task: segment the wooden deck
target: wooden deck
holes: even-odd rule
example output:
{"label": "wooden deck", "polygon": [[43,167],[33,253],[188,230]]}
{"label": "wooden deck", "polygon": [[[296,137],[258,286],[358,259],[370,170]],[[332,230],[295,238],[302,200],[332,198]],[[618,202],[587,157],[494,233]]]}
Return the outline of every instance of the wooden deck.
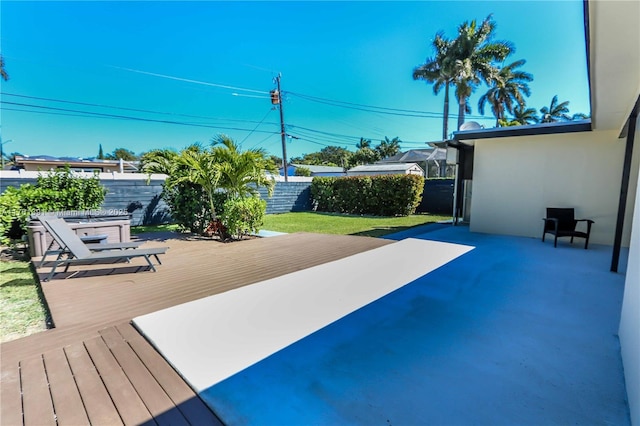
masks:
{"label": "wooden deck", "polygon": [[[71,267],[69,273],[58,274],[51,282],[44,282],[42,288],[55,324],[54,329],[2,344],[0,348],[2,377],[0,423],[4,425],[147,424],[219,424],[218,420],[181,378],[129,323],[134,317],[324,263],[391,243],[375,238],[313,234],[291,234],[272,238],[256,239],[238,243],[224,244],[212,241],[156,238],[147,242],[145,246],[169,246],[169,251],[161,259],[163,263],[156,273],[145,270],[144,261],[137,259],[128,264]],[[46,266],[38,271],[42,280],[48,270]]]}

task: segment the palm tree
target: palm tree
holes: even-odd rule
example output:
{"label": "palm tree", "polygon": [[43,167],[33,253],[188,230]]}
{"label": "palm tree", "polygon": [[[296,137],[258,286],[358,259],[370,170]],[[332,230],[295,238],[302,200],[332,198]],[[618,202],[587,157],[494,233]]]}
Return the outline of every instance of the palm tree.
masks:
{"label": "palm tree", "polygon": [[171,185],[176,185],[182,183],[190,183],[198,185],[203,189],[207,197],[211,214],[211,221],[215,223],[216,217],[216,211],[214,203],[214,194],[219,187],[221,176],[219,164],[215,160],[211,152],[199,149],[185,149],[175,158],[176,162],[173,170],[177,172],[175,178],[171,178]]}
{"label": "palm tree", "polygon": [[156,173],[165,174],[171,176],[177,165],[177,159],[179,155],[177,152],[171,149],[154,149],[141,155],[140,162],[140,167],[141,171],[151,174],[152,173]]}
{"label": "palm tree", "polygon": [[379,145],[374,149],[379,153],[380,159],[384,159],[392,156],[397,154],[400,150],[400,144],[399,146],[400,141],[399,137],[395,137],[391,140],[385,136],[385,139],[381,141]]}
{"label": "palm tree", "polygon": [[487,92],[480,97],[478,104],[480,113],[484,115],[484,108],[487,103],[491,105],[491,109],[496,119],[496,127],[499,126],[499,121],[506,119],[506,113],[513,114],[516,106],[522,107],[525,103],[524,96],[530,96],[530,89],[527,83],[533,80],[533,76],[525,71],[515,70],[525,64],[526,60],[519,60],[501,68],[496,76],[492,80],[492,85]]}
{"label": "palm tree", "polygon": [[446,39],[441,31],[436,35],[431,45],[435,51],[435,56],[427,59],[424,64],[413,69],[413,80],[423,80],[433,85],[434,94],[439,94],[440,90],[444,88],[443,135],[442,136],[443,140],[447,140],[448,134],[449,106],[449,90],[454,81],[454,61],[450,54],[450,50],[452,42]]}
{"label": "palm tree", "polygon": [[513,50],[512,44],[505,41],[491,42],[496,26],[490,15],[478,25],[475,20],[461,24],[458,29],[458,36],[452,43],[450,47],[450,54],[455,61],[454,80],[459,107],[458,118],[458,129],[464,122],[465,113],[469,111],[468,99],[477,86],[483,80],[488,86],[498,73],[493,64],[496,61],[502,62]]}
{"label": "palm tree", "polygon": [[359,149],[370,148],[371,146],[371,140],[361,137],[359,142],[356,144],[356,148]]}
{"label": "palm tree", "polygon": [[537,111],[533,108],[527,108],[523,105],[519,105],[514,108],[513,113],[513,121],[517,122],[519,126],[520,125],[537,124],[540,120],[537,115]]}
{"label": "palm tree", "polygon": [[573,119],[568,115],[569,111],[568,104],[569,106],[569,101],[565,101],[561,103],[558,103],[558,97],[556,94],[552,99],[551,103],[549,107],[544,107],[540,109],[541,117],[540,123],[549,123],[561,121],[570,121]]}
{"label": "palm tree", "polygon": [[217,167],[218,178],[217,183],[219,187],[225,190],[230,197],[239,198],[258,194],[258,187],[262,186],[267,188],[269,195],[272,195],[275,182],[269,174],[276,175],[278,171],[274,164],[268,157],[266,151],[259,149],[253,149],[242,152],[232,139],[224,135],[220,135],[212,140],[211,156]]}
{"label": "palm tree", "polygon": [[1,54],[0,57],[0,76],[4,81],[8,81],[9,77],[9,76],[5,68],[5,64],[4,59]]}

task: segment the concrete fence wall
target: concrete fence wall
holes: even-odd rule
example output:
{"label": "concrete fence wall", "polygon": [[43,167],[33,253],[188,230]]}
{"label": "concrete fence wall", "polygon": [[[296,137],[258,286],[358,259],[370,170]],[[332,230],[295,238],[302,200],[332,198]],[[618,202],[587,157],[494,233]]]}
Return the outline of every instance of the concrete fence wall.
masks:
{"label": "concrete fence wall", "polygon": [[[147,174],[134,174],[100,173],[101,184],[108,190],[101,209],[119,211],[125,210],[131,214],[131,225],[156,224],[171,222],[169,208],[160,197],[162,190],[162,185],[165,179],[164,175],[152,175],[149,183]],[[260,188],[260,194],[267,202],[267,213],[282,213],[294,211],[303,211],[311,209],[310,194],[311,179],[307,178],[304,180],[298,179],[288,182],[277,181],[273,195],[269,198],[266,189]],[[24,184],[35,184],[38,174],[37,172],[2,171],[0,175],[0,193],[4,192],[7,187],[18,187]]]}
{"label": "concrete fence wall", "polygon": [[[102,208],[103,210],[126,211],[131,214],[131,226],[166,223],[171,221],[169,208],[160,197],[165,175],[152,175],[149,181],[147,174],[138,174],[100,173],[101,184],[108,190]],[[263,187],[259,190],[261,197],[267,201],[267,214],[303,211],[308,211],[312,209],[311,198],[311,178],[289,178],[289,182],[277,181],[272,197],[268,197],[267,191]],[[453,194],[453,180],[443,180],[439,179],[426,181],[423,200],[417,211],[444,214],[452,212]],[[1,171],[0,176],[0,193],[4,192],[7,187],[18,187],[24,184],[35,184],[38,172]]]}

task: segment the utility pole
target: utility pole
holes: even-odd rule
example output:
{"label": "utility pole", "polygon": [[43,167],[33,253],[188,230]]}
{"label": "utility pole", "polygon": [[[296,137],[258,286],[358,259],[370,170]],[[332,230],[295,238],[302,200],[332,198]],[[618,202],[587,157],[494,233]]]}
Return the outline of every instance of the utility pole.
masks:
{"label": "utility pole", "polygon": [[284,176],[285,182],[288,182],[288,178],[286,144],[286,136],[284,120],[283,115],[283,109],[281,91],[281,74],[279,74],[275,79],[277,85],[277,89],[275,91],[271,91],[271,102],[275,105],[279,105],[280,120],[281,126],[281,135],[283,158],[283,164]]}

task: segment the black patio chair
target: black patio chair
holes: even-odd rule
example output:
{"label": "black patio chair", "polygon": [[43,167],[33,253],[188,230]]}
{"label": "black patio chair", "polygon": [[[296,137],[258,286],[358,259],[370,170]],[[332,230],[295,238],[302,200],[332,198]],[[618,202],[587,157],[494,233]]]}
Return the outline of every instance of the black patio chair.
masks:
{"label": "black patio chair", "polygon": [[[575,219],[574,208],[547,208],[547,217],[543,218],[544,224],[544,228],[542,238],[543,243],[547,233],[554,235],[554,247],[557,247],[557,241],[559,237],[571,237],[572,244],[574,237],[585,238],[585,244],[584,248],[587,249],[590,235],[591,227],[594,221],[589,219]],[[577,224],[580,222],[587,222],[587,227],[586,232],[577,230]]]}

